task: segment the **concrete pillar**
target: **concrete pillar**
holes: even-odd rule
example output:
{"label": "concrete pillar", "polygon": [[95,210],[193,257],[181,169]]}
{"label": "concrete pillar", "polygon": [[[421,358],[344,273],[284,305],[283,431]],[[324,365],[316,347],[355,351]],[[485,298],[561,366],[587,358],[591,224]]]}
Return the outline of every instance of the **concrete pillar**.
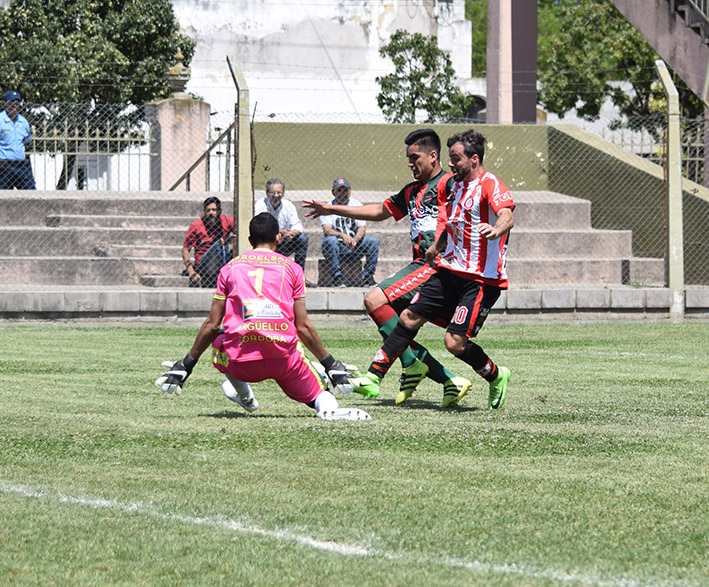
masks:
{"label": "concrete pillar", "polygon": [[[151,182],[151,190],[170,189],[174,184],[206,150],[210,113],[210,105],[202,100],[197,100],[184,93],[174,93],[170,98],[153,103],[155,110],[155,118],[159,125],[159,145],[153,144],[158,150],[159,164],[154,164],[159,171]],[[191,173],[189,179],[189,189],[195,191],[205,191],[206,162],[201,162]],[[188,190],[187,179],[175,189]]]}
{"label": "concrete pillar", "polygon": [[515,122],[536,122],[537,19],[537,0],[488,0],[487,75],[487,122],[492,123],[509,124]]}
{"label": "concrete pillar", "polygon": [[668,117],[667,128],[666,178],[667,190],[666,198],[667,214],[667,249],[666,253],[667,275],[667,283],[672,295],[672,300],[670,308],[670,316],[674,319],[682,319],[684,315],[684,272],[682,179],[681,166],[682,162],[681,151],[679,95],[663,60],[657,60],[655,64],[666,96]]}
{"label": "concrete pillar", "polygon": [[509,124],[513,122],[512,78],[513,65],[512,60],[512,0],[488,0],[487,37],[487,113],[486,122],[490,123]]}

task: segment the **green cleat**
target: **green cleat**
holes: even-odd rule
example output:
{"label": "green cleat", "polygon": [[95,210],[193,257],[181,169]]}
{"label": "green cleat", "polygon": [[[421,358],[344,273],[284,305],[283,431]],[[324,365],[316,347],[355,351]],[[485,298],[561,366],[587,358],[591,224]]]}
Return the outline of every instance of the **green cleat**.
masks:
{"label": "green cleat", "polygon": [[456,406],[461,399],[468,393],[472,385],[470,381],[461,377],[453,377],[444,384],[444,393],[441,407],[443,408]]}
{"label": "green cleat", "polygon": [[418,359],[411,365],[404,368],[400,378],[400,389],[394,402],[398,405],[404,403],[414,392],[419,383],[425,378],[429,370],[428,366]]}
{"label": "green cleat", "polygon": [[379,395],[380,389],[381,378],[374,374],[367,371],[364,376],[355,378],[350,378],[350,381],[353,387],[353,392],[358,393],[368,398],[375,398]]}
{"label": "green cleat", "polygon": [[488,409],[499,409],[504,405],[506,397],[507,387],[512,374],[507,367],[502,366],[498,366],[498,377],[492,382],[490,382],[489,386]]}

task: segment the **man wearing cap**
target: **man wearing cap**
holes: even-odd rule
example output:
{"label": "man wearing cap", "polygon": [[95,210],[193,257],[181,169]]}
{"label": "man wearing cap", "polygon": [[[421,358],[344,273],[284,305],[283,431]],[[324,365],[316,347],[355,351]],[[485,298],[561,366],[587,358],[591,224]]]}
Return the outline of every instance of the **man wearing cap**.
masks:
{"label": "man wearing cap", "polygon": [[19,112],[22,100],[21,95],[16,91],[9,91],[4,94],[5,108],[0,114],[0,189],[36,189],[29,160],[26,156],[25,147],[32,139],[29,123]]}
{"label": "man wearing cap", "polygon": [[[372,286],[376,284],[374,276],[378,259],[379,247],[379,238],[372,236],[365,236],[366,222],[362,220],[332,214],[319,217],[324,235],[322,241],[322,254],[328,264],[333,285],[337,287],[346,287],[341,268],[340,260],[351,259],[358,260],[365,256],[365,264],[362,276],[362,286]],[[361,202],[351,197],[351,189],[350,184],[346,178],[338,178],[333,181],[332,192],[334,198],[331,203],[335,205],[346,206],[362,206]]]}

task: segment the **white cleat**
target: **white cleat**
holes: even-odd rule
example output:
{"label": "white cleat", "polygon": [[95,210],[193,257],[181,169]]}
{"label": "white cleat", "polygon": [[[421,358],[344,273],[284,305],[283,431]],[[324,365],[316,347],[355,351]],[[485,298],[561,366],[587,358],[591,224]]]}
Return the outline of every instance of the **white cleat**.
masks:
{"label": "white cleat", "polygon": [[242,399],[232,384],[226,379],[221,386],[223,391],[227,398],[239,405],[248,412],[253,412],[258,409],[259,405],[257,400],[254,395],[246,399]]}
{"label": "white cleat", "polygon": [[355,408],[338,408],[333,410],[324,410],[316,414],[316,417],[321,419],[330,421],[337,420],[359,421],[362,420],[371,420],[371,416],[363,410]]}

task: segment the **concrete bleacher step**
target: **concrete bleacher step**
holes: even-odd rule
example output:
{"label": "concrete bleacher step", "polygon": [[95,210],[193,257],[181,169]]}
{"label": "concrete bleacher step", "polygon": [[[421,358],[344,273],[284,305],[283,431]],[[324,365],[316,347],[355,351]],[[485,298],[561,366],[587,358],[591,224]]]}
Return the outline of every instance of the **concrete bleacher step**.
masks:
{"label": "concrete bleacher step", "polygon": [[[158,283],[163,278],[184,284],[181,247],[188,225],[201,214],[201,201],[214,193],[176,193],[170,192],[114,193],[109,200],[103,192],[50,192],[38,197],[4,193],[0,210],[0,278],[7,283],[78,284]],[[553,280],[563,283],[635,283],[659,284],[664,282],[663,259],[639,259],[632,256],[632,234],[628,231],[598,230],[591,228],[591,204],[587,201],[547,191],[513,192],[516,204],[514,229],[510,237],[508,268],[513,283],[531,284]],[[375,278],[380,280],[407,264],[411,258],[408,218],[399,222],[389,219],[382,222],[369,222],[367,232],[380,238],[380,259]],[[322,234],[319,220],[307,218],[301,202],[306,199],[331,201],[330,191],[288,191],[285,196],[295,203],[310,241],[305,275],[313,283],[320,281],[321,240]],[[390,194],[386,192],[355,192],[353,196],[365,203],[382,201]],[[225,214],[232,214],[231,194],[221,194]]]}
{"label": "concrete bleacher step", "polygon": [[192,216],[142,216],[121,214],[117,215],[101,214],[82,215],[60,214],[51,214],[46,216],[45,221],[47,227],[54,227],[131,228],[135,229],[140,228],[160,229],[165,228],[179,228],[184,232],[189,225],[196,219]]}
{"label": "concrete bleacher step", "polygon": [[54,228],[31,226],[33,227],[14,226],[0,228],[0,249],[3,255],[16,256],[16,255],[71,254],[82,256],[95,254],[95,250],[103,251],[107,250],[110,245],[133,244],[164,246],[181,246],[185,235],[186,230],[181,228],[129,228],[83,227],[79,229],[74,227],[60,227]]}
{"label": "concrete bleacher step", "polygon": [[[135,257],[127,258],[66,256],[58,257],[41,256],[37,257],[3,257],[1,279],[7,283],[93,284],[122,284],[154,282],[156,276],[181,276],[183,265],[181,260],[161,257]],[[661,259],[600,259],[556,258],[552,259],[509,259],[508,270],[511,281],[518,284],[538,282],[542,280],[560,283],[586,283],[607,284],[640,283],[648,285],[661,285],[664,281],[664,265]],[[403,266],[400,259],[381,258],[374,278],[379,281]],[[318,267],[320,259],[309,259],[306,263],[305,278],[314,283],[320,282]]]}
{"label": "concrete bleacher step", "polygon": [[545,258],[543,259],[508,259],[507,270],[511,284],[534,284],[544,280],[548,283],[569,284],[589,283],[598,284],[626,284],[664,285],[664,262],[660,259],[647,259],[641,258],[617,259]]}
{"label": "concrete bleacher step", "polygon": [[177,259],[181,259],[181,255],[182,245],[161,245],[139,244],[110,244],[105,249],[107,256],[125,258],[143,258],[148,257],[152,258]]}

